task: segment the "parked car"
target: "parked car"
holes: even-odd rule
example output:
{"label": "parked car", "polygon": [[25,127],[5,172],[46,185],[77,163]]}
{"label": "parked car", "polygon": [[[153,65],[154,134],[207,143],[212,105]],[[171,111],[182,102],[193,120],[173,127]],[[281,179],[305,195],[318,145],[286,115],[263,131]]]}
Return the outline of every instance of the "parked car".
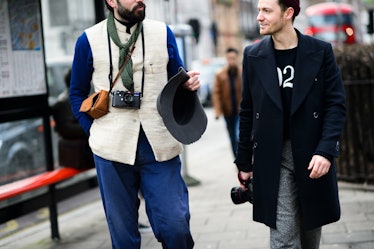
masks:
{"label": "parked car", "polygon": [[198,60],[194,60],[192,63],[192,69],[200,72],[200,83],[201,85],[199,90],[198,91],[198,95],[199,99],[203,106],[211,106],[211,98],[212,88],[214,83],[215,73],[226,64],[226,61],[224,57],[213,57],[215,58],[210,58]]}
{"label": "parked car", "polygon": [[0,126],[0,185],[19,179],[42,172],[45,168],[45,159],[43,129],[41,117],[36,119],[24,120],[11,122],[1,123]]}

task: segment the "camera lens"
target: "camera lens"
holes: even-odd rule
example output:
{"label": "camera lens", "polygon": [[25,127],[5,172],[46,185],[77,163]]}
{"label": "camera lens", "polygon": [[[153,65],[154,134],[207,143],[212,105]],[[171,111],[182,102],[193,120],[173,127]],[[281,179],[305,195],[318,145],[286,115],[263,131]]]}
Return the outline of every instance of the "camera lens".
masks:
{"label": "camera lens", "polygon": [[252,192],[248,190],[245,190],[240,187],[233,187],[231,190],[231,198],[233,203],[237,205],[237,204],[241,204],[247,202],[253,203],[253,201]]}
{"label": "camera lens", "polygon": [[124,98],[124,102],[127,104],[132,103],[134,98],[132,94],[128,93],[129,94],[125,94]]}

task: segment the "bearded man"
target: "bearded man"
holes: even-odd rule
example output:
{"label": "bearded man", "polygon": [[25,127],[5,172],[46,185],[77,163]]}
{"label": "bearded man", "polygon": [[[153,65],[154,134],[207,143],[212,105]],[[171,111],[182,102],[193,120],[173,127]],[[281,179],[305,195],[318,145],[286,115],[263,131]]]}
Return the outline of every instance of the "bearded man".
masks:
{"label": "bearded man", "polygon": [[[138,227],[139,190],[144,197],[148,218],[155,236],[165,249],[191,249],[194,244],[190,231],[189,221],[190,217],[187,187],[181,175],[181,163],[179,155],[182,151],[182,146],[167,130],[157,110],[157,97],[170,78],[175,75],[183,64],[179,54],[174,34],[166,24],[158,21],[145,19],[146,6],[143,0],[106,0],[106,5],[109,10],[108,18],[84,31],[77,41],[72,69],[72,76],[70,90],[70,99],[73,113],[89,137],[89,143],[93,153],[102,200],[110,233],[113,248],[140,248],[141,240]],[[95,92],[111,89],[109,109],[109,113],[97,119],[93,119],[85,113],[79,111],[83,100],[89,95],[91,83]],[[187,90],[196,91],[200,86],[197,71],[188,72],[190,78],[183,85]],[[125,68],[117,82],[113,83],[115,76],[126,61]],[[124,95],[130,96],[128,103],[120,97]]]}

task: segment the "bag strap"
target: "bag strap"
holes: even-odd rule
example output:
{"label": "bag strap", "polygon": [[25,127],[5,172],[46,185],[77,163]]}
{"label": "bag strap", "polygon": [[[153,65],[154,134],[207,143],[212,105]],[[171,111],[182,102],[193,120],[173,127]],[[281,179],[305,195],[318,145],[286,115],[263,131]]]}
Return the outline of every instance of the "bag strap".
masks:
{"label": "bag strap", "polygon": [[126,56],[126,58],[123,64],[117,74],[112,84],[112,86],[110,90],[111,90],[118,79],[123,71],[125,67],[125,66],[128,62],[131,57],[132,54],[135,48],[135,42],[132,46],[131,50],[129,52]]}

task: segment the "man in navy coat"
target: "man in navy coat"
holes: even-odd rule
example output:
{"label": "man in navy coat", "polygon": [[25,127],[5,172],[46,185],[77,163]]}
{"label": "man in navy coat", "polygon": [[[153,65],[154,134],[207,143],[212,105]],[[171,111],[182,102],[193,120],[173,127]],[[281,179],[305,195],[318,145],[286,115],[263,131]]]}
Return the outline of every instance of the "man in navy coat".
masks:
{"label": "man in navy coat", "polygon": [[243,56],[243,94],[240,113],[240,131],[237,156],[235,162],[239,170],[238,176],[243,188],[249,179],[253,177],[253,219],[270,227],[270,248],[305,248],[310,249],[319,248],[322,226],[340,219],[340,208],[334,158],[339,155],[339,140],[343,130],[346,116],[344,88],[339,69],[335,61],[331,44],[303,35],[293,27],[293,23],[300,10],[299,0],[258,0],[258,19],[261,35],[268,35],[259,42],[245,48]]}

